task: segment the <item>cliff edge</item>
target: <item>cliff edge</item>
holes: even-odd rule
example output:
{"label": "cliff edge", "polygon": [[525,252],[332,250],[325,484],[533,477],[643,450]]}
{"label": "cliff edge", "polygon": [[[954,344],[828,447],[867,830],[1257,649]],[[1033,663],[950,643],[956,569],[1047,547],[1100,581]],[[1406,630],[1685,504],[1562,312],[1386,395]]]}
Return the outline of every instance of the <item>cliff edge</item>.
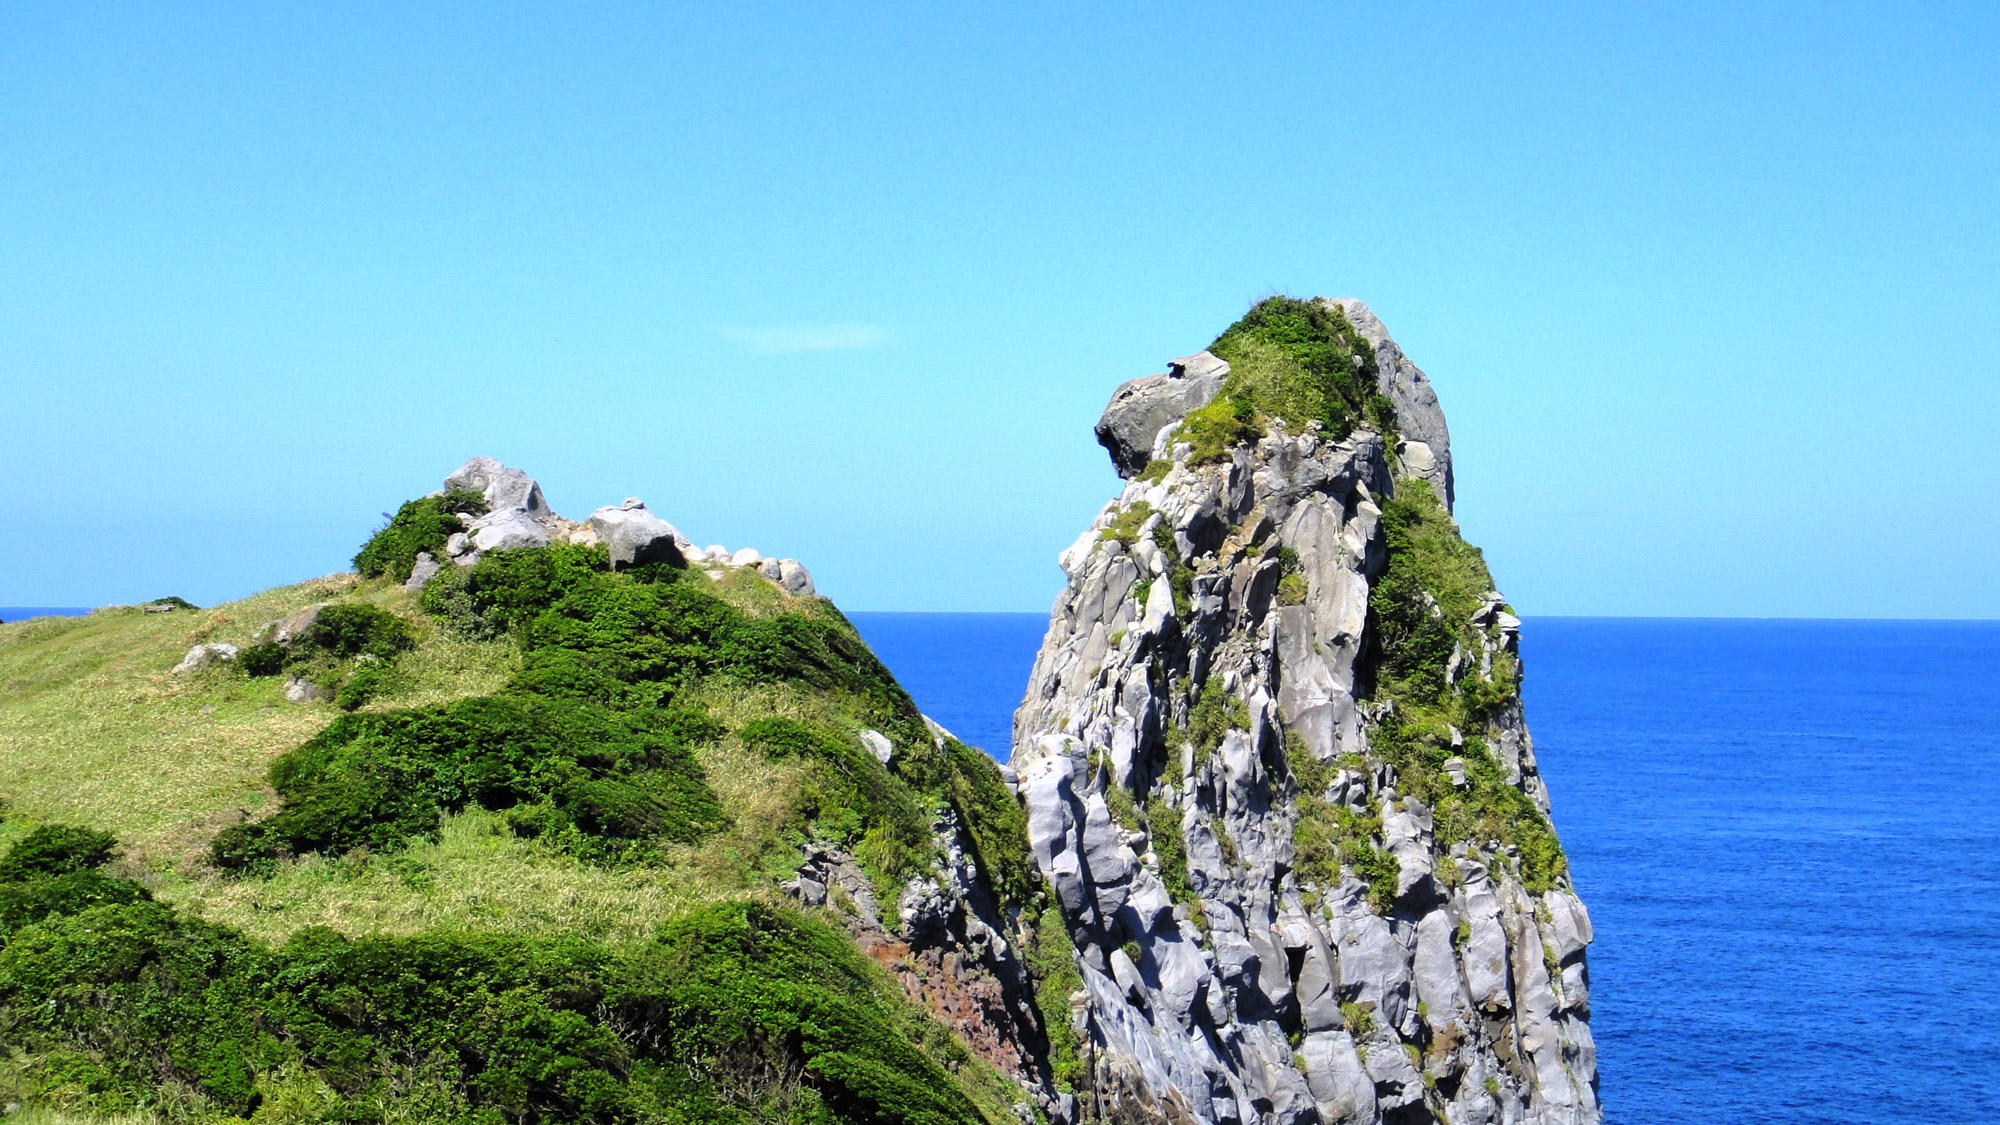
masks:
{"label": "cliff edge", "polygon": [[1491,1122],[1582,1125],[1600,1120],[1585,957],[1591,923],[1571,884],[1521,710],[1518,623],[1452,519],[1453,471],[1446,422],[1428,380],[1360,301],[1269,299],[1202,351],[1118,389],[1096,431],[1128,484],[1059,560],[1067,576],[1014,724],[1014,757],[1035,861],[1052,888],[1073,943],[1079,986],[1070,998],[1082,1113],[1103,1119],[1230,1123]]}

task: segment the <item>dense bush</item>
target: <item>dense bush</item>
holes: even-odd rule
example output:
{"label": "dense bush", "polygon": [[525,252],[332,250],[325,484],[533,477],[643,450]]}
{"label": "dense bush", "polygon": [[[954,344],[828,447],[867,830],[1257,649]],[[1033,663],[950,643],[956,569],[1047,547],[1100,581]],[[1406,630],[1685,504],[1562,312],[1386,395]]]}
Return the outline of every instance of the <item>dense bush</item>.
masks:
{"label": "dense bush", "polygon": [[468,490],[456,490],[407,502],[363,546],[353,560],[354,567],[362,576],[372,578],[388,575],[400,580],[408,577],[419,553],[427,552],[441,561],[448,537],[464,528],[458,515],[479,516],[488,512],[482,493]]}
{"label": "dense bush", "polygon": [[394,614],[375,606],[362,603],[345,603],[325,606],[293,644],[294,650],[302,654],[315,650],[325,653],[337,659],[370,656],[386,661],[415,646],[415,637],[408,623]]}
{"label": "dense bush", "polygon": [[94,898],[44,899],[44,909],[0,934],[0,1015],[24,1094],[111,1113],[149,1105],[162,1085],[183,1085],[198,1098],[182,1115],[248,1115],[269,1097],[284,1099],[283,1118],[335,1121],[432,1120],[501,1125],[508,1122],[818,1122],[881,1125],[1004,1124],[1003,1111],[972,1098],[974,1063],[960,1051],[936,1058],[922,1047],[942,1035],[841,933],[786,909],[736,902],[716,904],[676,920],[652,943],[622,952],[576,940],[457,933],[350,939],[323,928],[305,929],[274,950],[150,902],[137,886],[84,871],[0,885],[0,905],[20,901],[29,887],[92,875],[107,888]]}
{"label": "dense bush", "polygon": [[224,829],[210,847],[219,866],[236,869],[259,866],[280,855],[400,847],[408,838],[433,836],[442,813],[476,805],[495,810],[542,804],[578,833],[575,849],[592,858],[617,859],[650,840],[696,840],[721,824],[721,811],[688,747],[691,735],[712,737],[714,726],[703,717],[660,711],[617,712],[589,701],[510,693],[410,711],[344,716],[316,737],[273,762],[269,779],[283,799],[278,812],[260,822]]}
{"label": "dense bush", "polygon": [[87,828],[63,825],[46,825],[33,830],[13,845],[0,863],[0,881],[14,881],[38,876],[59,875],[102,866],[112,858],[117,842],[115,836]]}
{"label": "dense bush", "polygon": [[286,648],[274,642],[266,641],[246,647],[240,652],[237,664],[246,675],[253,677],[264,677],[276,675],[284,669],[288,656]]}

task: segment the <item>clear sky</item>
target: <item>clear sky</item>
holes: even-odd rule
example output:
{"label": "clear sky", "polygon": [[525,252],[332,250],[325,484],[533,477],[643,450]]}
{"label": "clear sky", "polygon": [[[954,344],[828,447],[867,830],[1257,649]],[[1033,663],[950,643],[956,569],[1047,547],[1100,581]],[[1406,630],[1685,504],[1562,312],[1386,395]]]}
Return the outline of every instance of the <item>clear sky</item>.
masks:
{"label": "clear sky", "polygon": [[1090,429],[1114,385],[1203,346],[1259,295],[1359,295],[1433,377],[1454,431],[1463,525],[1523,613],[2000,617],[2000,455],[1992,438],[2000,410],[2000,6],[1911,4],[1437,5],[93,4],[70,1],[0,6],[0,604],[98,604],[174,593],[207,603],[341,568],[383,513],[479,452],[529,469],[568,516],[636,493],[697,540],[800,558],[848,609],[1045,610],[1062,581],[1053,561],[1117,487]]}

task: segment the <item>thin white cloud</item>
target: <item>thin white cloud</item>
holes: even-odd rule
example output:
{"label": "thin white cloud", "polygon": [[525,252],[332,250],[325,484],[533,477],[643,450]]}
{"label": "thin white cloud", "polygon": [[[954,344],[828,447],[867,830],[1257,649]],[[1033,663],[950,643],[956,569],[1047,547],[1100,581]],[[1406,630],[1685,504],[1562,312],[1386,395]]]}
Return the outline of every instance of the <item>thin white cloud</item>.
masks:
{"label": "thin white cloud", "polygon": [[784,325],[753,327],[724,327],[718,330],[723,337],[755,355],[784,355],[810,352],[860,349],[880,346],[889,342],[890,333],[882,326],[854,323],[836,324]]}

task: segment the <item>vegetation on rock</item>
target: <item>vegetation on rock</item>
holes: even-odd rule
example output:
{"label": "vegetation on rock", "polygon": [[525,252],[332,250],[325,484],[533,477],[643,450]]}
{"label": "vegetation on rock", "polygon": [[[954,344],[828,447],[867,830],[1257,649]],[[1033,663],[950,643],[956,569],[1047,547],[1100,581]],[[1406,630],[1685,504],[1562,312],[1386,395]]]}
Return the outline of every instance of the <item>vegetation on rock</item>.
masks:
{"label": "vegetation on rock", "polygon": [[367,541],[352,560],[356,571],[367,578],[388,576],[400,580],[408,577],[419,553],[429,553],[436,559],[443,559],[447,540],[466,526],[459,516],[476,517],[487,513],[487,504],[481,492],[467,490],[453,490],[405,502],[383,528]]}
{"label": "vegetation on rock", "polygon": [[1295,433],[1316,421],[1329,436],[1340,440],[1364,423],[1387,436],[1395,427],[1393,407],[1378,390],[1375,351],[1336,307],[1280,296],[1264,299],[1216,339],[1207,350],[1229,363],[1231,369],[1215,401],[1188,416],[1180,437],[1194,444],[1191,465],[1222,459],[1233,445],[1262,436],[1264,419],[1280,419]]}

